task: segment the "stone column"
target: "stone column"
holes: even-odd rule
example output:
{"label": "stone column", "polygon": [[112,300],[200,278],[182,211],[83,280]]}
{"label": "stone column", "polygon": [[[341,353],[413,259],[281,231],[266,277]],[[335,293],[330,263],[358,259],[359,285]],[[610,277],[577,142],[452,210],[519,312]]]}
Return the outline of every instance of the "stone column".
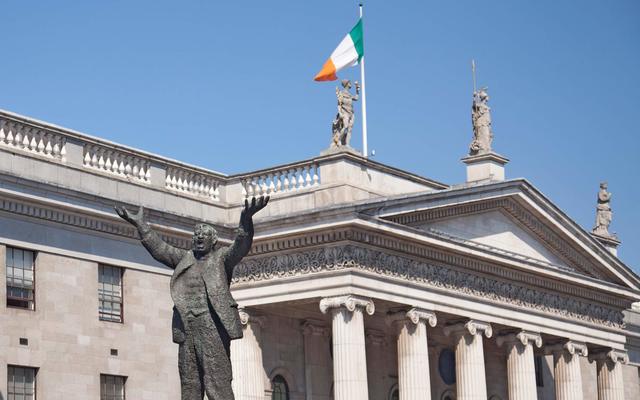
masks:
{"label": "stone column", "polygon": [[498,346],[506,345],[507,351],[508,393],[510,400],[537,400],[537,390],[535,374],[535,365],[533,349],[534,343],[539,349],[543,343],[540,334],[532,332],[522,331],[518,333],[510,333],[498,337],[497,342]]}
{"label": "stone column", "polygon": [[334,400],[368,400],[368,394],[363,309],[371,316],[376,308],[371,300],[351,295],[325,298],[320,301],[320,309],[323,314],[332,311],[333,368],[334,372]]}
{"label": "stone column", "polygon": [[556,392],[556,400],[582,400],[583,398],[581,373],[579,356],[588,356],[588,350],[585,343],[570,341],[554,345],[549,347],[549,351],[553,352],[554,360],[554,376]]}
{"label": "stone column", "polygon": [[399,400],[421,400],[431,398],[428,348],[426,323],[435,328],[437,321],[436,316],[433,312],[415,308],[408,311],[403,311],[391,313],[387,316],[387,323],[394,326],[397,330],[398,373]]}
{"label": "stone column", "polygon": [[308,400],[319,398],[329,397],[332,379],[330,367],[331,359],[329,343],[329,330],[321,321],[307,320],[302,324],[302,330],[304,341],[305,379],[305,398]]}
{"label": "stone column", "polygon": [[492,335],[492,327],[487,323],[474,320],[470,321],[451,325],[445,327],[444,332],[447,336],[452,335],[455,340],[456,380],[457,400],[487,400],[487,394],[482,333],[489,339]]}
{"label": "stone column", "polygon": [[623,350],[610,349],[610,350],[599,351],[591,356],[592,360],[596,360],[597,372],[597,380],[598,400],[625,400],[622,370],[622,365],[628,363],[629,359],[627,352]]}
{"label": "stone column", "polygon": [[265,318],[252,315],[245,309],[239,310],[240,320],[243,326],[243,338],[231,341],[231,358],[233,378],[232,385],[233,390],[236,400],[264,400],[264,386],[265,376],[262,355],[262,350],[260,346],[259,341],[261,330],[264,324]]}

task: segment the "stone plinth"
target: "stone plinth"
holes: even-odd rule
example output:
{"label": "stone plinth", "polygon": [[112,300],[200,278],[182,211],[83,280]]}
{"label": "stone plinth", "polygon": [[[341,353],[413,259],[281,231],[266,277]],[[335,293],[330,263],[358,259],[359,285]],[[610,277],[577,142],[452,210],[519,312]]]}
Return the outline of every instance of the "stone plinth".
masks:
{"label": "stone plinth", "polygon": [[488,153],[475,155],[462,158],[462,160],[467,166],[467,183],[486,181],[494,182],[497,181],[503,181],[505,178],[504,166],[510,161],[508,159],[496,153],[492,152]]}

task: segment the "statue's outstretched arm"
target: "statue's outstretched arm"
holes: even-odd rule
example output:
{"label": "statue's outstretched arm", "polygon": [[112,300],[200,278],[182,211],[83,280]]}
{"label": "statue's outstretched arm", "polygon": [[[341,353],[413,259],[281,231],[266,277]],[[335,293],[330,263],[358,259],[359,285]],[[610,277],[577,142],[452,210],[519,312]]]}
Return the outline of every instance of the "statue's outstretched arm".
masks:
{"label": "statue's outstretched arm", "polygon": [[233,273],[233,269],[240,261],[250,251],[254,233],[254,229],[252,217],[255,214],[266,206],[269,200],[269,196],[262,196],[257,199],[253,197],[250,204],[246,199],[241,215],[236,237],[232,245],[227,250],[225,256],[225,269],[227,277],[229,283]]}
{"label": "statue's outstretched arm", "polygon": [[185,253],[185,251],[172,246],[162,240],[158,234],[152,230],[143,217],[143,207],[141,206],[136,214],[132,214],[123,206],[116,206],[115,209],[119,216],[136,227],[141,237],[141,242],[154,259],[171,268],[175,268],[183,257]]}

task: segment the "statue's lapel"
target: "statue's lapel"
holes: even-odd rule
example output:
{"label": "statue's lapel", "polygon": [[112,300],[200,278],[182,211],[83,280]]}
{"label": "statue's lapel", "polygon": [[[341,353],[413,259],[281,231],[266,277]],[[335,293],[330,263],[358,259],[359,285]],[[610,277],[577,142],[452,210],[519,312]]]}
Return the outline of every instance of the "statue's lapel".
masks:
{"label": "statue's lapel", "polygon": [[195,256],[193,255],[192,251],[188,251],[184,257],[182,259],[176,268],[174,272],[174,277],[177,277],[196,262]]}

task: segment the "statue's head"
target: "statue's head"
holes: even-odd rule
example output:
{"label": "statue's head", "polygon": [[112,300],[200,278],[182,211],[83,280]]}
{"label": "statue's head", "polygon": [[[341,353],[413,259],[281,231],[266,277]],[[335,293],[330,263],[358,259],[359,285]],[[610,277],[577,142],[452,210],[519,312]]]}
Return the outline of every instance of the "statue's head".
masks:
{"label": "statue's head", "polygon": [[342,86],[347,89],[350,89],[351,87],[351,81],[347,79],[343,79],[341,82]]}
{"label": "statue's head", "polygon": [[487,87],[484,87],[478,90],[478,97],[483,101],[487,101],[489,100],[488,89]]}
{"label": "statue's head", "polygon": [[609,187],[608,186],[607,182],[601,182],[600,184],[600,188],[605,190]]}
{"label": "statue's head", "polygon": [[192,238],[192,247],[193,251],[197,254],[204,255],[208,253],[213,249],[217,242],[218,238],[216,230],[210,225],[202,223],[195,224],[194,232]]}

